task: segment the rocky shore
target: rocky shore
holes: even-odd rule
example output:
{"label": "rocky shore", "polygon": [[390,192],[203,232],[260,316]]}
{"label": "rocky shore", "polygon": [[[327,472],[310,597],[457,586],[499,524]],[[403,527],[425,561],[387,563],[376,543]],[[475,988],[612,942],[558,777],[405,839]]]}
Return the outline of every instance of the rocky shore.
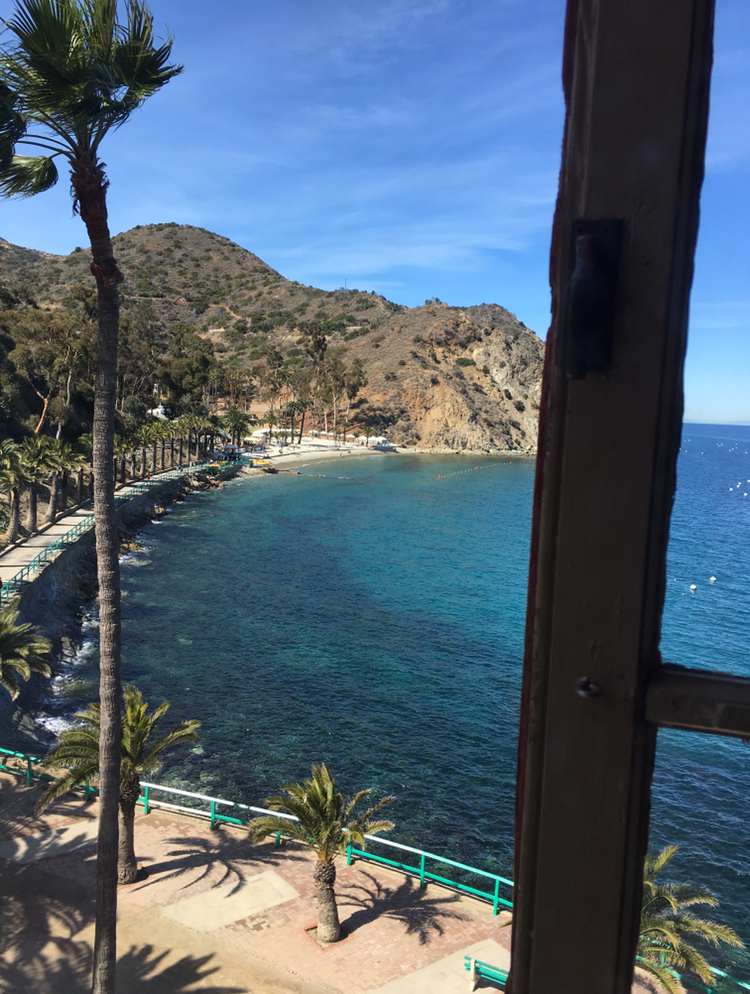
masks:
{"label": "rocky shore", "polygon": [[[96,562],[94,533],[92,529],[68,547],[26,586],[21,594],[19,620],[40,626],[53,643],[53,675],[62,652],[74,650],[81,645],[81,628],[85,607],[96,595]],[[239,466],[229,468],[218,477],[213,477],[205,472],[186,472],[184,476],[170,479],[122,504],[118,509],[121,549],[123,553],[137,547],[137,532],[145,525],[163,515],[170,504],[183,501],[190,493],[224,486],[224,481],[240,472]],[[49,695],[49,682],[36,674],[22,686],[19,697],[13,702],[5,691],[0,691],[0,746],[38,754],[47,750],[54,737],[34,720],[40,705]]]}

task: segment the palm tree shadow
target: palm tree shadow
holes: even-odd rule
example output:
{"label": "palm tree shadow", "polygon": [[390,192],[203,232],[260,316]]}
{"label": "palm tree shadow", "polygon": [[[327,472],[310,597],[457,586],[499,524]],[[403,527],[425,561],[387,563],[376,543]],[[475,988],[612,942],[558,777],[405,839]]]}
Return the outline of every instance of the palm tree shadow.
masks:
{"label": "palm tree shadow", "polygon": [[[62,957],[75,959],[77,943],[73,937],[93,921],[93,904],[86,889],[79,888],[72,881],[41,872],[32,866],[6,862],[0,875],[0,980],[9,958],[16,964],[33,963],[49,943],[54,944]],[[0,989],[21,990],[25,987],[10,985],[6,988],[0,982]]]}
{"label": "palm tree shadow", "polygon": [[138,991],[142,994],[175,994],[194,989],[194,985],[201,981],[200,990],[210,994],[244,994],[243,988],[206,984],[204,980],[219,970],[219,966],[210,964],[214,954],[200,956],[184,955],[177,961],[162,968],[161,965],[168,952],[155,953],[151,945],[145,945],[141,947],[131,946],[127,953],[119,957],[117,966],[118,986],[123,992]]}
{"label": "palm tree shadow", "polygon": [[166,843],[180,846],[168,851],[164,860],[148,865],[149,877],[134,888],[143,889],[154,883],[190,875],[183,886],[187,888],[203,880],[218,867],[220,876],[213,881],[212,887],[219,887],[235,881],[229,895],[237,893],[244,887],[247,877],[254,874],[256,865],[275,866],[282,860],[302,860],[303,856],[293,854],[287,846],[282,849],[268,846],[255,846],[245,839],[237,839],[224,835],[219,831],[214,838],[208,839],[201,836],[183,836],[167,839]]}
{"label": "palm tree shadow", "polygon": [[[118,958],[116,974],[116,993],[124,994],[137,990],[141,994],[179,994],[195,990],[198,983],[203,994],[245,994],[245,988],[207,983],[206,980],[220,969],[218,965],[211,965],[213,954],[201,956],[185,955],[173,963],[162,965],[170,951],[155,952],[153,946],[133,946]],[[36,955],[32,960],[18,961],[12,963],[0,962],[0,984],[3,990],[35,990],[50,994],[86,994],[90,989],[91,949],[87,943],[79,942],[72,944],[55,956]]]}
{"label": "palm tree shadow", "polygon": [[348,934],[382,916],[404,923],[406,934],[418,934],[420,946],[428,943],[434,935],[440,936],[444,934],[444,921],[467,921],[467,916],[449,906],[460,901],[459,895],[433,897],[428,895],[426,890],[418,886],[412,878],[407,877],[397,886],[390,887],[363,869],[360,873],[369,879],[371,887],[361,884],[350,885],[339,897],[339,907],[354,907],[358,909],[341,923]]}

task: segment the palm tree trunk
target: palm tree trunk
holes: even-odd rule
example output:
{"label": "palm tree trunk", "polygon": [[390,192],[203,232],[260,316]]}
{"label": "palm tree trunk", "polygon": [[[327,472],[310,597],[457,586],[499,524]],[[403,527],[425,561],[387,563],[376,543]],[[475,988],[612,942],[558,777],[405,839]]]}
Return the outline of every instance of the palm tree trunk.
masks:
{"label": "palm tree trunk", "polygon": [[91,270],[96,280],[98,299],[98,334],[93,429],[94,508],[100,617],[100,809],[97,848],[96,895],[96,924],[94,946],[92,994],[114,994],[116,957],[118,820],[121,750],[120,700],[121,696],[120,656],[121,638],[121,614],[117,527],[114,497],[114,422],[119,322],[119,284],[122,280],[113,255],[106,208],[106,179],[100,163],[83,156],[73,163],[71,180],[81,216],[90,238],[92,254]]}
{"label": "palm tree trunk", "polygon": [[49,499],[46,520],[47,524],[54,524],[57,514],[59,486],[59,473],[54,472],[51,478],[49,492]]}
{"label": "palm tree trunk", "polygon": [[77,489],[77,504],[82,504],[84,500],[84,483],[85,471],[83,467],[78,468]]}
{"label": "palm tree trunk", "polygon": [[10,488],[9,495],[10,502],[9,509],[9,522],[5,537],[6,544],[11,544],[17,541],[19,532],[20,516],[20,493],[18,487]]}
{"label": "palm tree trunk", "polygon": [[135,798],[128,797],[120,799],[119,817],[118,870],[118,884],[129,884],[135,882],[137,878],[138,869],[134,846],[134,820],[137,797],[137,793]]}
{"label": "palm tree trunk", "polygon": [[333,860],[318,860],[315,866],[314,875],[318,908],[318,916],[317,937],[318,941],[329,943],[336,942],[340,935],[340,925],[334,890],[336,875],[336,869]]}
{"label": "palm tree trunk", "polygon": [[37,530],[37,518],[38,502],[37,485],[35,480],[32,480],[29,489],[29,505],[27,519],[27,529],[30,535],[34,535]]}

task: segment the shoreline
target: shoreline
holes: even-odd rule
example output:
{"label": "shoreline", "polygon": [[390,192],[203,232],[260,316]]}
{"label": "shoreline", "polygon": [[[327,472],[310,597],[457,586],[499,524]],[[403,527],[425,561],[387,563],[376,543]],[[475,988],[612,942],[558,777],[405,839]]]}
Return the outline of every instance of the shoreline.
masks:
{"label": "shoreline", "polygon": [[[65,550],[31,581],[21,595],[21,621],[39,625],[53,641],[52,680],[66,671],[65,656],[81,648],[84,641],[83,625],[87,607],[96,597],[96,580],[94,534],[93,528]],[[182,502],[193,492],[221,487],[232,479],[264,476],[264,468],[251,466],[243,461],[232,465],[217,478],[187,468],[182,476],[164,480],[163,484],[121,505],[119,516],[121,558],[138,545],[138,533],[147,524],[161,517],[169,505]],[[0,695],[0,727],[4,746],[29,752],[46,751],[57,736],[36,718],[54,698],[53,684],[34,674],[29,681],[21,685],[21,693],[15,702],[6,694]],[[355,457],[406,455],[453,455],[476,459],[480,454],[449,450],[441,453],[409,447],[387,452],[360,445],[305,441],[302,445],[268,446],[266,452],[254,456],[270,463],[271,472],[296,474],[308,466],[336,463]],[[525,453],[507,452],[491,458],[525,457]]]}
{"label": "shoreline", "polygon": [[[97,598],[95,535],[92,527],[68,546],[26,585],[19,595],[19,622],[38,625],[54,644],[50,660],[52,675],[50,681],[33,672],[29,680],[21,683],[19,696],[14,702],[6,692],[0,693],[0,746],[27,752],[46,751],[57,737],[37,717],[54,698],[54,679],[66,671],[65,656],[80,649],[84,641],[83,625],[87,606]],[[169,505],[183,502],[190,493],[226,486],[225,481],[237,475],[239,467],[232,467],[215,479],[203,471],[185,470],[182,476],[165,479],[162,483],[122,504],[117,510],[120,560],[137,544],[137,536],[142,527],[164,515]]]}

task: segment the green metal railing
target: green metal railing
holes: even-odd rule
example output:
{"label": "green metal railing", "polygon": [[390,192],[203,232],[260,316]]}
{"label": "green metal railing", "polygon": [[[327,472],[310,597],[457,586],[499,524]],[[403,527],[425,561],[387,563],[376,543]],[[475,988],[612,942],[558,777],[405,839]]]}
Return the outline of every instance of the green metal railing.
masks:
{"label": "green metal railing", "polygon": [[[348,866],[355,859],[385,865],[419,878],[421,887],[431,881],[490,902],[495,915],[504,908],[512,910],[510,894],[514,885],[512,881],[495,874],[431,853],[381,837],[367,834],[367,842],[416,856],[417,862],[412,864],[349,846],[346,853]],[[271,815],[292,821],[298,820],[295,816],[233,801],[148,782],[142,782],[139,801],[146,815],[152,809],[165,809],[208,820],[212,829],[223,823],[246,828],[250,816]],[[23,778],[29,787],[36,781],[48,781],[54,778],[34,768],[43,761],[39,757],[0,747],[0,770]],[[426,860],[433,860],[444,865],[494,881],[493,890],[482,890],[426,869]],[[708,987],[696,980],[674,974],[690,990],[702,991],[706,994],[726,994],[726,987]],[[750,984],[741,981],[717,968],[712,968],[714,975],[740,991],[750,991]],[[154,797],[154,793],[166,794],[196,802],[193,806],[171,802]],[[87,799],[98,795],[98,788],[87,783],[78,789]],[[219,807],[232,809],[232,814],[220,813]],[[507,888],[508,898],[500,895],[501,886]],[[282,833],[276,833],[276,844],[280,846]],[[21,762],[14,765],[9,762],[14,759]]]}
{"label": "green metal railing", "polygon": [[[0,770],[16,775],[22,775],[26,780],[27,786],[32,786],[34,779],[40,779],[40,774],[36,773],[33,768],[33,764],[41,762],[41,759],[16,751],[0,748]],[[12,767],[8,765],[9,758],[19,758],[25,765],[25,769],[21,770],[17,767]]]}
{"label": "green metal railing", "polygon": [[[0,604],[12,598],[24,585],[65,547],[71,544],[94,526],[94,515],[90,514],[78,522],[69,530],[52,542],[0,587]],[[182,477],[191,472],[208,470],[214,464],[203,462],[181,470],[171,470],[150,479],[138,481],[128,486],[128,494],[115,494],[115,507],[119,506],[168,480]]]}
{"label": "green metal railing", "polygon": [[[727,994],[728,987],[725,984],[720,987],[710,986],[706,986],[701,982],[685,976],[676,971],[672,971],[680,982],[685,986],[687,991],[700,991],[706,994]],[[721,970],[711,966],[712,971],[718,979],[720,978],[737,988],[744,991],[750,991],[750,984],[740,981]]]}
{"label": "green metal railing", "polygon": [[[376,843],[416,855],[419,859],[416,866],[352,847],[347,848],[347,864],[351,864],[353,858],[389,866],[419,877],[422,887],[429,880],[492,902],[495,915],[501,907],[512,908],[512,902],[500,896],[500,885],[512,888],[512,882],[496,875],[449,859],[373,835],[365,835],[368,843]],[[152,809],[164,809],[207,819],[213,829],[223,822],[245,828],[249,819],[257,815],[272,815],[291,821],[298,821],[295,816],[233,801],[148,782],[142,782],[139,802],[146,814]],[[51,780],[51,776],[35,769],[34,765],[42,762],[39,758],[10,750],[0,749],[0,769],[24,777],[30,787],[34,780]],[[425,866],[427,859],[483,877],[492,879],[495,883],[493,891],[482,890],[430,871]],[[155,798],[155,793],[170,795],[196,802],[192,806]],[[23,768],[9,766],[2,756],[17,758],[23,762]],[[97,788],[87,784],[83,789],[87,799],[98,794]],[[281,844],[281,833],[276,834],[276,844]],[[223,813],[219,808],[229,808],[232,813]]]}
{"label": "green metal railing", "polygon": [[[253,815],[260,814],[277,816],[292,821],[298,821],[295,816],[241,803],[157,784],[141,782],[142,791],[138,801],[143,805],[144,814],[148,814],[150,808],[159,808],[176,811],[193,816],[209,818],[211,829],[222,823],[226,823],[241,827],[247,827],[247,818],[220,813],[217,807],[222,806],[231,808],[238,812],[249,812]],[[199,807],[182,805],[156,799],[152,796],[154,791],[191,799],[208,806],[207,810]],[[276,842],[280,843],[280,833],[277,833]]]}
{"label": "green metal railing", "polygon": [[[418,877],[422,888],[428,881],[433,881],[491,902],[493,907],[493,914],[497,915],[501,909],[512,910],[512,894],[513,882],[501,876],[431,853],[378,836],[365,835],[368,844],[375,844],[411,854],[418,858],[418,863],[414,865],[351,846],[347,847],[347,866],[355,858],[388,866]],[[441,865],[448,866],[494,881],[492,890],[484,890],[434,872],[427,869],[427,860],[434,861]],[[505,889],[509,897],[501,896],[501,887]]]}
{"label": "green metal railing", "polygon": [[[718,987],[708,987],[698,980],[681,973],[675,969],[667,968],[670,974],[689,991],[700,991],[706,994],[726,994],[726,986]],[[720,969],[715,967],[710,967],[715,976],[724,980],[742,990],[750,991],[750,984],[746,983],[735,978]],[[636,965],[647,962],[642,956],[636,955]]]}

